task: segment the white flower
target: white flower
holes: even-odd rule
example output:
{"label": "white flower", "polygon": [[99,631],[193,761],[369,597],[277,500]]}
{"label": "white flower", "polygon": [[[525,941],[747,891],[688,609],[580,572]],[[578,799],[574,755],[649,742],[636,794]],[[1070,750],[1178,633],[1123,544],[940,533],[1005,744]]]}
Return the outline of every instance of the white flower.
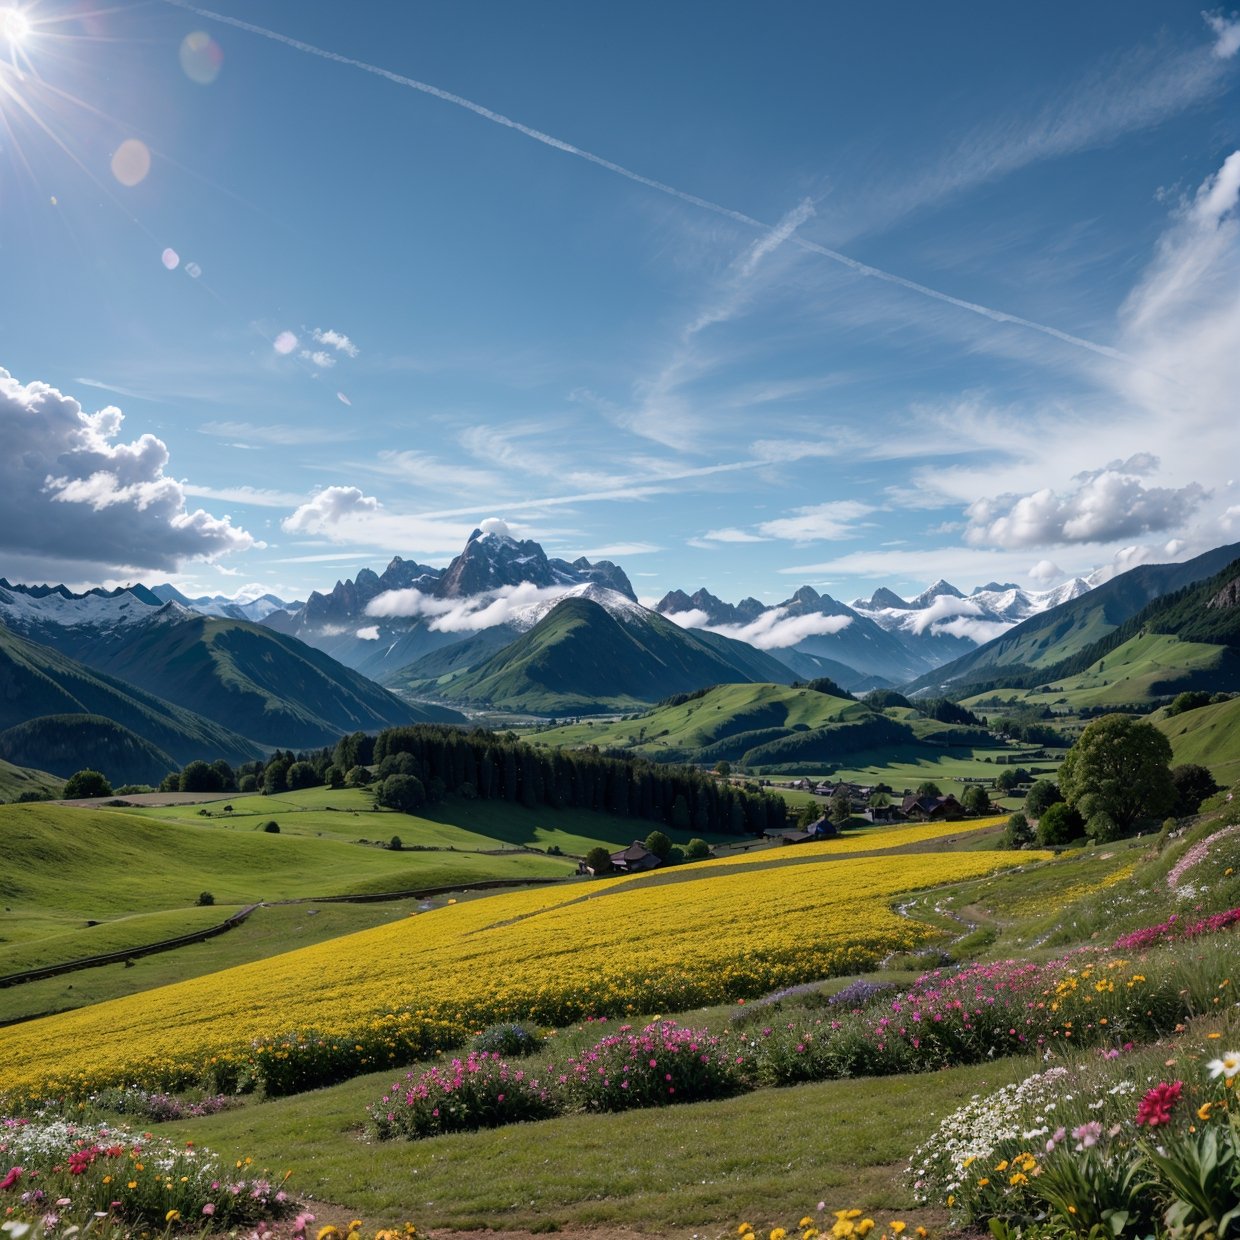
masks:
{"label": "white flower", "polygon": [[1213,1080],[1221,1076],[1229,1080],[1235,1077],[1240,1071],[1240,1052],[1226,1052],[1221,1058],[1208,1062],[1207,1068]]}

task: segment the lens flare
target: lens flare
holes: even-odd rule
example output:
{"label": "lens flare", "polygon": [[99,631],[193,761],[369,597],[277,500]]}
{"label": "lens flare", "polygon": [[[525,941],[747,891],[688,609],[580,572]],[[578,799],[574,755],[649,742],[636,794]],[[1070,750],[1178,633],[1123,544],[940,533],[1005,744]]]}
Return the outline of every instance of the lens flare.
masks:
{"label": "lens flare", "polygon": [[118,147],[111,160],[111,169],[114,176],[119,183],[127,187],[134,187],[143,181],[149,173],[151,165],[150,152],[144,143],[137,139],[127,139]]}
{"label": "lens flare", "polygon": [[218,75],[223,63],[223,52],[219,44],[208,34],[202,31],[196,31],[184,37],[179,50],[179,58],[183,72],[193,81],[201,85],[210,85]]}

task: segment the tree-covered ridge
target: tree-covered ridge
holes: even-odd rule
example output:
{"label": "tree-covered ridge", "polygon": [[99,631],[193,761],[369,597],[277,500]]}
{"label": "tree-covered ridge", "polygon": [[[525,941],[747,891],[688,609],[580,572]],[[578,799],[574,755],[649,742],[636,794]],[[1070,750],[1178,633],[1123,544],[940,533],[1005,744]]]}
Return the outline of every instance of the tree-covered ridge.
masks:
{"label": "tree-covered ridge", "polygon": [[693,768],[658,765],[639,759],[607,757],[589,750],[546,750],[510,737],[477,729],[470,732],[431,724],[388,729],[375,737],[370,755],[365,753],[370,737],[348,736],[337,747],[334,764],[347,769],[368,755],[374,764],[398,754],[410,754],[417,768],[409,773],[428,787],[435,780],[448,795],[514,802],[530,807],[583,808],[701,832],[757,833],[786,824],[786,802],[778,796],[723,784]]}

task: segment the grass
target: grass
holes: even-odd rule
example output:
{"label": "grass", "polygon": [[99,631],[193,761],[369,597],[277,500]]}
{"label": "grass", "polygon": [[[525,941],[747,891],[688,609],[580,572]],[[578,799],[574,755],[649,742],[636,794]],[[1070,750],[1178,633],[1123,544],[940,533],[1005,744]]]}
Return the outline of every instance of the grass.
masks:
{"label": "grass", "polygon": [[1170,718],[1154,718],[1153,723],[1171,740],[1175,764],[1195,763],[1207,766],[1221,785],[1229,786],[1240,780],[1240,697],[1225,702],[1192,710]]}
{"label": "grass", "polygon": [[16,801],[22,793],[30,791],[48,795],[59,795],[64,783],[62,779],[47,772],[14,765],[0,758],[0,803]]}
{"label": "grass", "polygon": [[[363,904],[292,904],[260,907],[239,927],[203,942],[117,964],[81,970],[56,977],[0,989],[0,1025],[87,1006],[275,956],[279,954],[407,917],[427,901],[406,900]],[[189,909],[131,919],[134,923],[178,918]],[[227,915],[227,909],[200,910],[214,915],[216,922]],[[140,941],[152,942],[162,935],[152,934]],[[439,904],[447,897],[438,897],[429,903]]]}
{"label": "grass", "polygon": [[733,1099],[609,1115],[569,1117],[412,1143],[366,1144],[356,1132],[365,1108],[393,1080],[391,1074],[376,1074],[313,1093],[161,1127],[161,1132],[280,1170],[292,1169],[291,1190],[339,1207],[317,1209],[321,1221],[352,1216],[373,1223],[413,1220],[421,1228],[573,1228],[615,1224],[665,1235],[668,1229],[732,1231],[742,1218],[757,1226],[794,1221],[825,1197],[829,1209],[862,1205],[869,1211],[909,1211],[913,1197],[902,1173],[911,1148],[930,1134],[937,1120],[972,1096],[1026,1076],[1036,1067],[1029,1061],[1010,1059],[927,1075],[841,1081],[757,1092]]}
{"label": "grass", "polygon": [[1084,707],[1147,704],[1187,689],[1208,688],[1212,690],[1240,688],[1225,671],[1231,667],[1226,647],[1204,643],[1188,642],[1167,634],[1145,633],[1129,640],[1080,673],[1031,690],[991,690],[964,701],[971,709],[986,709],[986,704],[997,698],[1016,704],[1037,708],[1048,706],[1057,713],[1072,713]]}
{"label": "grass", "polygon": [[[364,790],[315,788],[277,795],[234,795],[202,805],[144,808],[122,811],[164,822],[221,828],[242,832],[258,831],[266,821],[276,820],[281,834],[353,841],[370,838],[384,843],[399,834],[404,846],[493,852],[504,848],[561,849],[566,855],[581,856],[599,844],[620,848],[637,838],[645,838],[656,824],[637,819],[619,818],[582,809],[529,808],[508,802],[452,799],[413,815],[373,810],[370,794]],[[685,843],[697,833],[663,828],[674,842]],[[709,835],[708,842],[725,841],[733,836]],[[232,812],[225,814],[223,806],[232,805]]]}

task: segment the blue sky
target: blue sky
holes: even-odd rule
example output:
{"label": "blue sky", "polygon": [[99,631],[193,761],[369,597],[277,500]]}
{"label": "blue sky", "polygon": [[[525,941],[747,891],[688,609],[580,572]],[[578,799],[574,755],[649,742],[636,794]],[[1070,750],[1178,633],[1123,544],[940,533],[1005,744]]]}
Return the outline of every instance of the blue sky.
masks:
{"label": "blue sky", "polygon": [[1240,218],[1240,14],[1174,2],[1014,6],[494,3],[333,5],[272,0],[94,5],[76,0],[0,1],[0,424],[0,575],[81,584],[171,580],[193,594],[261,587],[292,598],[398,555],[443,564],[486,517],[560,555],[619,560],[644,598],[678,587],[779,601],[804,582],[846,600],[884,584],[910,595],[942,575],[964,589],[995,579],[1043,589],[1077,572],[1183,557],[1240,537]]}

